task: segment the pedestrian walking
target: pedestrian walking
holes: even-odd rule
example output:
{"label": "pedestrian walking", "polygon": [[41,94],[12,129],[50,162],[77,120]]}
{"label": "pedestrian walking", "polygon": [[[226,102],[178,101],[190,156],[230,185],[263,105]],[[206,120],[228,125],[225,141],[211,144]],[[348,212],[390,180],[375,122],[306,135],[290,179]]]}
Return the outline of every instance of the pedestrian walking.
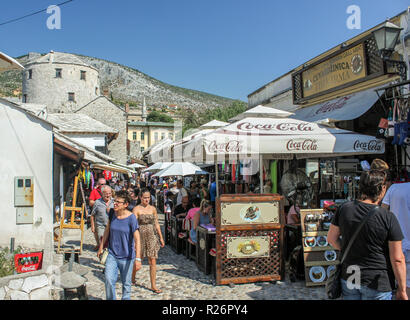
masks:
{"label": "pedestrian walking", "polygon": [[91,230],[94,234],[96,241],[96,245],[95,250],[97,251],[100,246],[100,242],[104,234],[105,230],[108,220],[110,210],[114,208],[114,201],[112,195],[112,191],[111,187],[107,185],[103,185],[101,189],[102,194],[102,198],[96,200],[92,209],[90,218],[91,224]]}
{"label": "pedestrian walking", "polygon": [[89,204],[90,208],[92,208],[96,200],[100,199],[102,196],[102,192],[101,190],[102,186],[106,185],[106,180],[103,178],[99,178],[96,186],[91,192],[89,198]]}
{"label": "pedestrian walking", "polygon": [[[133,210],[133,213],[138,220],[141,236],[141,252],[142,258],[148,257],[150,269],[150,274],[151,290],[157,294],[162,292],[156,285],[156,260],[158,257],[158,252],[160,248],[165,246],[160,227],[156,208],[149,204],[151,195],[149,189],[143,189],[140,194],[141,200],[141,204],[137,205]],[[132,283],[136,284],[136,279],[135,279],[137,268],[134,268],[132,275]]]}
{"label": "pedestrian walking", "polygon": [[108,255],[105,266],[105,278],[106,300],[116,300],[116,295],[115,289],[119,271],[122,284],[122,300],[130,300],[131,294],[131,279],[133,267],[138,271],[141,267],[141,257],[140,238],[138,222],[134,214],[127,209],[130,199],[126,191],[118,191],[114,201],[114,208],[110,211],[109,220],[103,236],[97,256],[98,258],[103,250],[103,245],[108,239]]}
{"label": "pedestrian walking", "polygon": [[[404,256],[402,250],[402,243],[403,235],[396,216],[384,208],[378,206],[379,201],[385,196],[387,175],[384,171],[372,170],[364,172],[361,176],[359,188],[361,195],[361,200],[350,201],[340,206],[333,218],[327,237],[328,242],[343,255],[344,251],[361,222],[367,215],[371,214],[359,232],[342,265],[341,274],[342,298],[346,300],[391,300],[396,280],[398,284],[396,299],[407,300],[406,287],[406,273]],[[352,279],[355,279],[353,284]]]}
{"label": "pedestrian walking", "polygon": [[410,296],[410,183],[398,183],[392,185],[388,190],[382,202],[382,206],[394,213],[398,220],[402,231],[404,236],[402,243],[402,248],[406,263],[406,278],[407,296]]}

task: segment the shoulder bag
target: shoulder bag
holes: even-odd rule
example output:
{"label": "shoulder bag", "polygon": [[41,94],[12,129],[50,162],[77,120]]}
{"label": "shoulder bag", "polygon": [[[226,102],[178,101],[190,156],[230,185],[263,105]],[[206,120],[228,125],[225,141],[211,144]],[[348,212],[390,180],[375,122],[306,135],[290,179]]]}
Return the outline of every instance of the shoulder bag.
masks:
{"label": "shoulder bag", "polygon": [[346,258],[352,246],[352,245],[360,231],[364,225],[368,220],[380,207],[376,206],[375,208],[371,209],[364,219],[363,219],[350,240],[345,250],[342,258],[340,262],[330,274],[326,282],[325,288],[328,299],[332,300],[337,299],[341,296],[342,291],[341,284],[341,275],[342,265]]}

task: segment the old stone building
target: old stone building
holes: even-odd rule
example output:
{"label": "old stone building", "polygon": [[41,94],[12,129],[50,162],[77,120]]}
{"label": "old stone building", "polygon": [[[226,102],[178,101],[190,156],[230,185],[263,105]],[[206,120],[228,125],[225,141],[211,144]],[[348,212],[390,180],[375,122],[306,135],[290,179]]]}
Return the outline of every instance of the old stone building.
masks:
{"label": "old stone building", "polygon": [[127,113],[124,107],[116,105],[103,94],[100,89],[100,79],[98,70],[82,61],[78,56],[72,54],[50,51],[47,55],[42,55],[35,53],[30,53],[23,74],[23,81],[22,100],[26,103],[46,104],[48,113],[77,113],[84,114],[118,131],[118,135],[116,139],[109,143],[107,153],[111,157],[115,158],[116,162],[125,164],[132,157],[138,157],[138,154],[130,154],[130,150],[140,150],[139,146],[130,149],[130,144],[139,143],[136,141],[127,143]]}

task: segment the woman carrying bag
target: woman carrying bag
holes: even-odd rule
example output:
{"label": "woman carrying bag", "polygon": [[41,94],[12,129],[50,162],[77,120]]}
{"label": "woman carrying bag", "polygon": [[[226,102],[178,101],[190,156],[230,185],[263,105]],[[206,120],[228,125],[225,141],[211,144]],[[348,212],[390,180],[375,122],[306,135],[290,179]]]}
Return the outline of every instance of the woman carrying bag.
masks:
{"label": "woman carrying bag", "polygon": [[98,258],[102,253],[104,244],[108,239],[108,255],[105,264],[105,278],[106,300],[116,300],[115,286],[118,276],[118,270],[120,273],[120,278],[123,286],[122,295],[122,300],[130,300],[131,296],[131,280],[133,265],[138,271],[141,267],[140,239],[138,222],[134,214],[127,209],[130,202],[130,197],[126,191],[118,191],[114,201],[114,209],[111,209],[108,223],[105,230],[97,255]]}
{"label": "woman carrying bag", "polygon": [[377,206],[380,201],[385,196],[387,175],[384,171],[371,170],[363,173],[360,179],[360,190],[361,196],[360,200],[351,201],[343,204],[337,211],[333,219],[328,233],[327,240],[343,257],[340,267],[340,279],[334,279],[334,288],[340,281],[341,297],[346,300],[391,300],[395,286],[395,279],[397,283],[396,299],[408,300],[406,292],[406,273],[405,262],[402,250],[402,243],[403,235],[399,224],[395,215],[383,208]]}

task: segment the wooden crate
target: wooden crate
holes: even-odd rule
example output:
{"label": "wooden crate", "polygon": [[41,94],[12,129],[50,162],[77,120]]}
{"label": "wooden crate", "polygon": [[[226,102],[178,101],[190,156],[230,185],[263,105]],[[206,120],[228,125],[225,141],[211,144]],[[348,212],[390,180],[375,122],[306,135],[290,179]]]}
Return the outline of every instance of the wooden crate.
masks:
{"label": "wooden crate", "polygon": [[[305,244],[305,237],[313,237],[326,236],[327,238],[328,231],[322,229],[322,222],[314,222],[311,224],[316,224],[317,231],[312,231],[308,230],[307,224],[310,222],[306,222],[306,216],[310,214],[313,215],[320,215],[324,212],[323,209],[300,209],[301,218],[302,240],[302,245],[304,254],[305,276],[306,286],[324,286],[328,277],[327,276],[327,268],[332,265],[336,265],[339,264],[339,258],[340,252],[329,245],[323,246],[307,247]],[[310,278],[309,272],[311,268],[316,266],[320,266],[325,269],[326,275],[322,282],[313,282]],[[336,260],[332,261],[327,261],[324,255],[326,251],[330,251],[333,250],[336,252]]]}
{"label": "wooden crate", "polygon": [[283,244],[285,219],[284,212],[284,198],[276,194],[257,194],[253,195],[222,195],[216,202],[216,249],[217,253],[216,262],[216,285],[235,283],[248,283],[252,282],[280,280],[284,278],[284,267]]}

